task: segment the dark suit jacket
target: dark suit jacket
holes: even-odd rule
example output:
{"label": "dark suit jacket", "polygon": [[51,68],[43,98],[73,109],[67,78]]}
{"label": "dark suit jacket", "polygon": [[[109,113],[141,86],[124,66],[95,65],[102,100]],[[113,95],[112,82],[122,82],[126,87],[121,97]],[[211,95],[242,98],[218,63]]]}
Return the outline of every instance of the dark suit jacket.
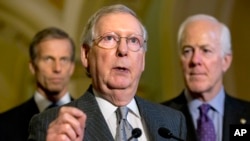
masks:
{"label": "dark suit jacket", "polygon": [[0,114],[0,141],[27,141],[28,133],[28,128],[29,122],[33,115],[34,115],[40,112],[35,102],[33,97],[27,101],[19,106],[16,107],[10,110]]}
{"label": "dark suit jacket", "polygon": [[[224,107],[225,105],[224,111],[223,126],[223,130],[222,141],[229,141],[230,133],[230,124],[240,124],[240,120],[243,118],[246,119],[247,123],[245,124],[249,124],[250,122],[250,102],[243,101],[232,97],[227,94],[226,93]],[[187,130],[187,141],[197,141],[196,136],[196,134],[192,118],[190,113],[188,109],[187,102],[186,97],[185,99],[184,90],[180,95],[175,98],[168,101],[161,103],[164,105],[169,106],[178,110],[182,111],[186,118]]]}
{"label": "dark suit jacket", "polygon": [[[9,110],[5,112],[0,114],[0,141],[27,141],[28,135],[29,135],[28,130],[29,123],[32,116],[39,113],[39,110],[35,102],[34,97],[31,98],[22,104]],[[70,99],[73,100],[73,98]]]}
{"label": "dark suit jacket", "polygon": [[[184,138],[186,137],[186,130],[185,119],[182,113],[178,111],[162,105],[158,104],[154,104],[144,100],[138,97],[135,97],[136,102],[143,120],[145,121],[146,127],[148,129],[147,133],[149,134],[150,141],[163,141],[167,140],[158,135],[158,127],[165,127],[171,130],[173,134],[179,137]],[[87,114],[87,118],[84,139],[84,141],[114,141],[113,137],[105,120],[101,112],[92,90],[91,86],[85,93],[85,94],[78,99],[66,105],[77,107],[83,111]],[[44,141],[46,136],[46,131],[50,122],[56,118],[59,109],[58,107],[46,111],[37,115],[33,117],[30,123],[30,127],[29,129],[30,133],[29,138],[30,141]],[[171,140],[174,141],[174,139]]]}

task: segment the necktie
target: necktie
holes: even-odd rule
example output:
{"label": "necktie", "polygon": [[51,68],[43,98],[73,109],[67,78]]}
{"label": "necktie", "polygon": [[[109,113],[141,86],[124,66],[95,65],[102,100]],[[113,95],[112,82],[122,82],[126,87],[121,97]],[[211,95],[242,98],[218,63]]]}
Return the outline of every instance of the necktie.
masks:
{"label": "necktie", "polygon": [[[131,137],[131,133],[133,128],[132,127],[127,120],[128,109],[125,105],[124,107],[119,107],[117,110],[117,118],[119,123],[118,128],[117,134],[116,137],[116,141],[126,141]],[[133,141],[137,141],[137,139],[133,139]]]}
{"label": "necktie", "polygon": [[210,108],[211,108],[210,105],[206,104],[202,104],[199,108],[200,112],[200,116],[197,121],[197,133],[199,141],[216,141],[216,136],[214,126],[212,121],[208,116],[207,114]]}
{"label": "necktie", "polygon": [[55,103],[53,103],[49,105],[45,110],[47,110],[51,108],[59,106]]}

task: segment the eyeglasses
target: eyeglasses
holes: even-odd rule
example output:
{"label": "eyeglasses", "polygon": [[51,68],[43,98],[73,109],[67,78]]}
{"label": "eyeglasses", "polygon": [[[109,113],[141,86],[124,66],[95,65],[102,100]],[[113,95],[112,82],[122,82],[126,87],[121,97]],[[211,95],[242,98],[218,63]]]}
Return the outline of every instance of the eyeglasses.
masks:
{"label": "eyeglasses", "polygon": [[139,35],[133,34],[127,37],[121,37],[115,33],[113,32],[108,32],[110,33],[106,33],[93,40],[94,42],[99,47],[107,49],[111,49],[116,47],[120,44],[121,40],[121,38],[125,38],[126,40],[127,45],[130,50],[135,52],[139,51],[140,48],[143,47],[146,42],[141,35]]}

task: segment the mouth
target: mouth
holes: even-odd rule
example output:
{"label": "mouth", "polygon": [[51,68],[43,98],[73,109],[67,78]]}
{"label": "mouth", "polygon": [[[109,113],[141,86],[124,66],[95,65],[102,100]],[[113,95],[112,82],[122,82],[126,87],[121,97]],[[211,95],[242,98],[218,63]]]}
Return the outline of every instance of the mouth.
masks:
{"label": "mouth", "polygon": [[130,70],[128,68],[124,67],[117,66],[119,67],[114,67],[113,69],[120,72],[128,72]]}
{"label": "mouth", "polygon": [[63,80],[60,78],[53,78],[49,80],[52,82],[55,83],[59,83]]}
{"label": "mouth", "polygon": [[192,79],[198,80],[202,79],[207,75],[204,73],[200,73],[194,72],[196,73],[189,73],[189,77]]}
{"label": "mouth", "polygon": [[197,76],[201,75],[205,75],[207,74],[203,71],[195,70],[193,70],[189,72],[189,75],[192,75],[190,76],[195,75],[193,76],[197,75]]}
{"label": "mouth", "polygon": [[204,73],[190,73],[191,77],[193,75],[204,75]]}

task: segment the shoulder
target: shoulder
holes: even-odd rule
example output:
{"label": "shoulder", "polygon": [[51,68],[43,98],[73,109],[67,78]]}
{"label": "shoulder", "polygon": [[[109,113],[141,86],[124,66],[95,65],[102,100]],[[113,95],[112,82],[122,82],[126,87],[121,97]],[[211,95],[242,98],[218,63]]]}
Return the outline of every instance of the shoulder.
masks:
{"label": "shoulder", "polygon": [[30,113],[34,114],[39,112],[34,100],[33,97],[23,103],[15,107],[0,114],[0,119],[5,118],[7,119],[11,117],[19,117],[21,115],[26,115]]}
{"label": "shoulder", "polygon": [[141,109],[146,110],[152,113],[154,113],[158,115],[162,115],[161,116],[166,118],[169,117],[183,117],[183,114],[179,111],[167,106],[162,105],[157,103],[150,102],[146,100],[142,99],[138,97],[136,97],[136,100],[138,104],[140,110]]}
{"label": "shoulder", "polygon": [[78,108],[82,110],[82,109],[86,109],[92,104],[88,102],[92,100],[90,99],[94,99],[95,98],[90,98],[90,94],[86,93],[84,94],[80,97],[77,99],[75,99],[75,100],[61,106],[55,107],[47,110],[35,115],[36,116],[33,116],[31,121],[33,122],[31,123],[37,124],[35,123],[39,123],[43,125],[47,125],[56,118],[58,114],[61,107],[66,106]]}
{"label": "shoulder", "polygon": [[171,107],[175,109],[180,109],[182,106],[187,104],[187,101],[185,97],[184,92],[181,93],[177,96],[171,99],[161,102],[160,104]]}
{"label": "shoulder", "polygon": [[240,123],[241,119],[246,119],[248,125],[250,120],[250,102],[248,101],[243,100],[238,98],[233,97],[227,94],[226,93],[225,102],[224,117],[229,119],[232,120],[234,119],[233,123]]}
{"label": "shoulder", "polygon": [[248,101],[233,97],[227,94],[226,93],[225,102],[225,109],[231,111],[229,110],[234,110],[239,112],[243,112],[249,115],[250,115],[250,102]]}
{"label": "shoulder", "polygon": [[149,101],[142,99],[138,97],[135,97],[136,99],[137,104],[139,108],[140,113],[144,120],[146,121],[149,128],[152,128],[152,130],[157,130],[161,127],[163,127],[167,128],[172,131],[172,133],[176,135],[180,135],[181,138],[185,138],[186,136],[186,121],[184,115],[179,111],[167,106],[162,105],[158,103],[149,102]]}
{"label": "shoulder", "polygon": [[[39,113],[39,111],[34,102],[34,104],[29,104],[32,103],[32,99],[29,99],[29,100],[25,102],[20,105],[13,108],[5,112],[0,114],[0,130],[2,134],[3,132],[2,138],[7,138],[11,140],[22,140],[23,138],[27,138],[26,136],[29,122],[33,115]],[[32,109],[36,109],[37,110],[32,110]],[[16,136],[13,136],[14,135]]]}
{"label": "shoulder", "polygon": [[239,106],[244,107],[250,107],[250,101],[243,100],[229,95],[227,94],[226,93],[225,101],[226,105],[238,106],[237,107]]}

